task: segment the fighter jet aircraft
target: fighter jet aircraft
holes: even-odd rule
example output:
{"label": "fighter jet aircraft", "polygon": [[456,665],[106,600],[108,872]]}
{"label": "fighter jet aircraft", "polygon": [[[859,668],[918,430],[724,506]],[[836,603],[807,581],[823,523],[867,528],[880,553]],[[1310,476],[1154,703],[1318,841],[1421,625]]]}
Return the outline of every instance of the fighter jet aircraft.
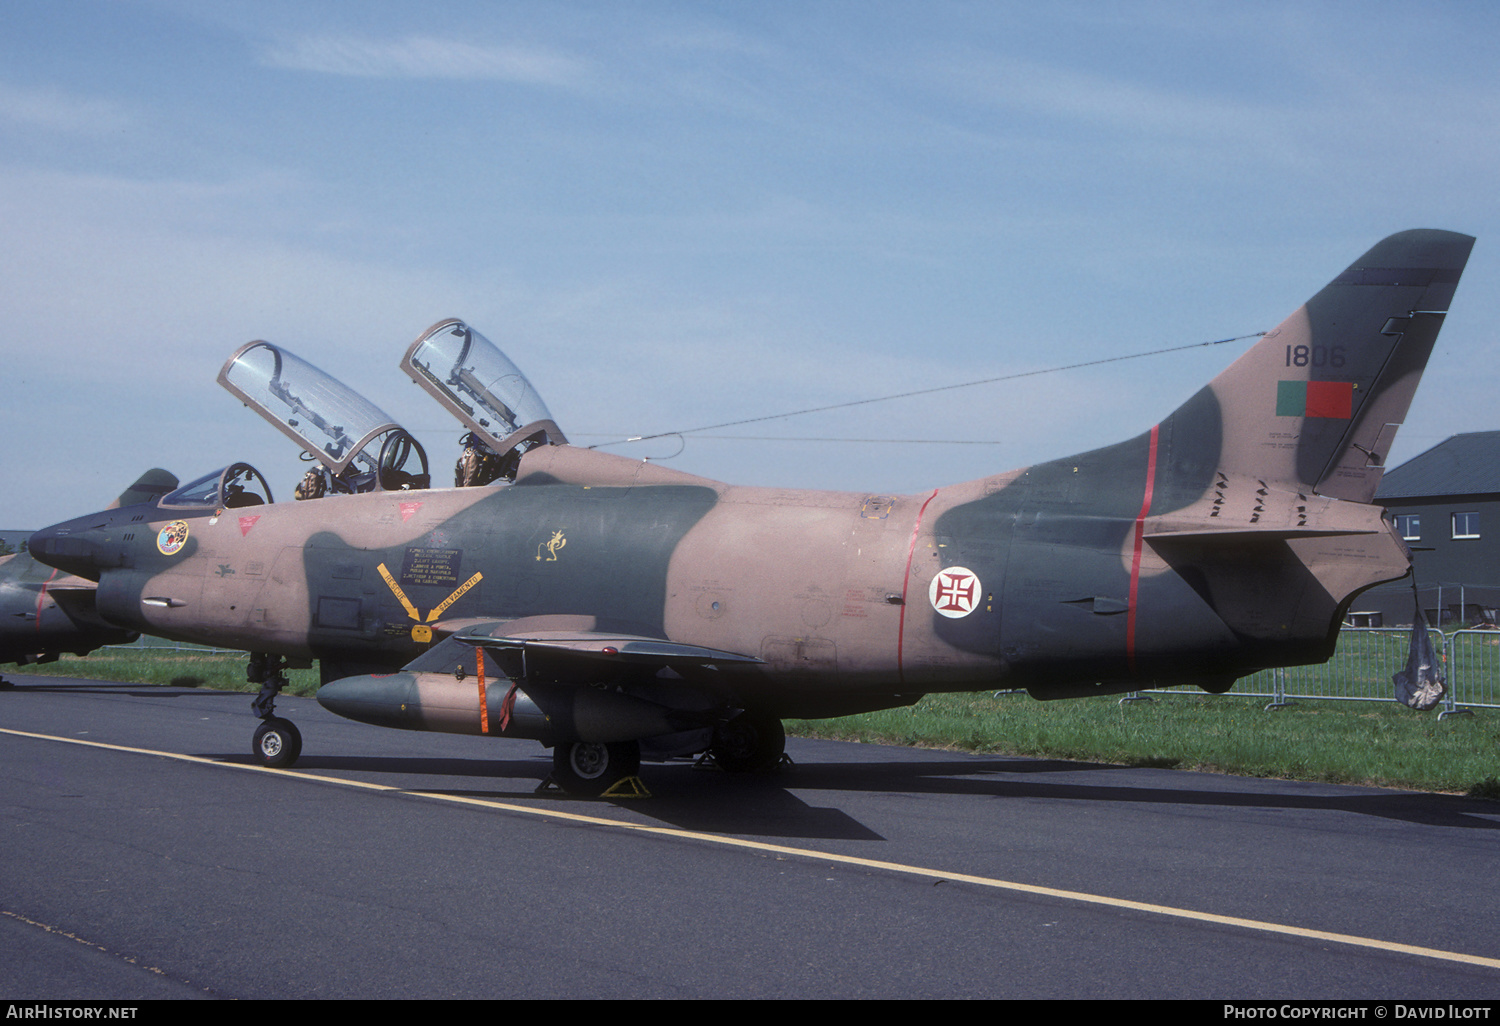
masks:
{"label": "fighter jet aircraft", "polygon": [[[246,648],[267,662],[255,750],[268,764],[289,764],[301,746],[296,730],[272,712],[278,660],[322,661],[321,703],[338,714],[386,726],[537,739],[554,750],[552,779],[567,790],[596,794],[636,771],[643,747],[651,754],[707,751],[726,769],[755,769],[780,759],[783,717],[823,717],[911,704],[924,693],[1022,687],[1040,699],[1119,693],[1151,686],[1195,685],[1216,693],[1257,669],[1326,661],[1350,601],[1366,588],[1407,574],[1410,554],[1371,499],[1472,247],[1471,236],[1417,229],[1382,240],[1178,409],[1137,437],[1093,451],[910,496],[736,487],[640,461],[571,446],[515,367],[462,321],[440,322],[407,351],[408,374],[469,411],[474,435],[507,469],[490,487],[337,495],[314,502],[231,508],[227,470],[141,508],[59,524],[32,537],[31,550],[50,565],[99,581],[97,607],[110,621],[166,636]],[[144,513],[150,527],[125,537],[126,521]]]}
{"label": "fighter jet aircraft", "polygon": [[[115,626],[102,619],[94,609],[94,581],[81,579],[37,562],[30,554],[29,550],[0,557],[0,663],[30,664],[55,661],[62,652],[83,655],[106,644],[129,644],[140,635],[136,631]],[[177,478],[162,469],[149,470],[117,498],[111,509],[149,502],[178,486]],[[7,686],[1,677],[0,686]]]}

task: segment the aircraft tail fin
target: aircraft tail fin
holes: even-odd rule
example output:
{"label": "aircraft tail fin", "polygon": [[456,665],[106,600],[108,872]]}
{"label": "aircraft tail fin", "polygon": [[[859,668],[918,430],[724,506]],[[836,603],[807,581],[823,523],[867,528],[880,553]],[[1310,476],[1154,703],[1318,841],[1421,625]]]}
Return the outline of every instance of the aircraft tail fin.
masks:
{"label": "aircraft tail fin", "polygon": [[113,509],[155,501],[178,487],[179,482],[176,476],[165,470],[158,468],[154,468],[145,472],[116,499],[107,509]]}
{"label": "aircraft tail fin", "polygon": [[[1198,465],[1196,477],[1210,472],[1259,480],[1263,486],[1367,503],[1372,501],[1398,427],[1403,421],[1473,245],[1473,237],[1452,232],[1426,229],[1401,232],[1379,242],[1159,426],[1164,444]],[[1216,455],[1217,466],[1205,465]]]}

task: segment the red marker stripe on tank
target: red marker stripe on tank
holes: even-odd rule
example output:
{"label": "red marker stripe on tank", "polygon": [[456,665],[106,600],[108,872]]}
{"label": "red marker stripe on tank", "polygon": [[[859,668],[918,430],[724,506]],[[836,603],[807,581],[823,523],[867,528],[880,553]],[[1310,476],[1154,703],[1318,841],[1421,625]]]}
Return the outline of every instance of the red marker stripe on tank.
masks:
{"label": "red marker stripe on tank", "polygon": [[482,645],[475,646],[477,673],[477,686],[479,699],[481,732],[484,736],[489,734],[489,727],[487,707],[487,696],[484,649]]}
{"label": "red marker stripe on tank", "polygon": [[898,620],[897,655],[898,669],[898,677],[904,686],[904,665],[903,661],[904,623],[911,566],[922,520],[928,506],[938,493],[936,488],[922,504],[913,527],[909,545],[901,596],[902,600]]}
{"label": "red marker stripe on tank", "polygon": [[1135,523],[1127,618],[1126,647],[1127,661],[1130,672],[1134,673],[1136,668],[1135,651],[1135,638],[1139,574],[1144,532],[1144,522],[1149,512],[1153,496],[1158,446],[1159,424],[1151,428],[1143,502]]}

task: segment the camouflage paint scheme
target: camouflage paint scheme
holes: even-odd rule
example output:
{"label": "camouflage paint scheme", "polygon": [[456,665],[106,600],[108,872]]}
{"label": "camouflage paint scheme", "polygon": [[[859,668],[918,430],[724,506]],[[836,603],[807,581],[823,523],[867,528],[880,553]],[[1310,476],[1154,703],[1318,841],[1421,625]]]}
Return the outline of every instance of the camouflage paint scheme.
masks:
{"label": "camouflage paint scheme", "polygon": [[[665,749],[718,751],[723,762],[760,765],[779,752],[779,718],[828,716],[911,703],[926,692],[1022,687],[1043,700],[1191,683],[1217,693],[1255,669],[1326,661],[1348,605],[1361,590],[1407,574],[1410,554],[1372,501],[1391,443],[1409,405],[1474,240],[1458,233],[1416,229],[1380,242],[1174,413],[1138,437],[1096,451],[910,496],[736,487],[634,460],[559,444],[526,451],[513,485],[350,496],[237,510],[150,508],[150,530],[122,540],[123,509],[104,527],[87,518],[38,533],[30,545],[39,558],[98,583],[97,609],[112,622],[141,631],[323,662],[322,702],[343,715],[391,726],[534,737],[565,752],[592,745],[596,765],[555,766],[565,785],[585,791],[596,770],[612,781],[643,739]],[[178,519],[189,526],[185,545],[168,556],[154,533]],[[489,686],[481,709],[476,654],[485,655]]]}
{"label": "camouflage paint scheme", "polygon": [[63,652],[83,655],[103,645],[129,643],[139,636],[137,632],[115,627],[96,617],[92,621],[70,615],[58,602],[59,593],[82,591],[92,595],[94,584],[37,562],[26,552],[0,557],[0,663],[28,664],[53,661]]}
{"label": "camouflage paint scheme", "polygon": [[[128,644],[138,638],[138,632],[111,624],[100,617],[94,609],[94,581],[76,577],[36,561],[28,550],[0,558],[0,663],[28,664],[54,661],[62,652],[83,655],[106,644]],[[139,505],[165,494],[177,486],[177,479],[166,471],[154,469],[143,475],[115,501],[114,507]]]}

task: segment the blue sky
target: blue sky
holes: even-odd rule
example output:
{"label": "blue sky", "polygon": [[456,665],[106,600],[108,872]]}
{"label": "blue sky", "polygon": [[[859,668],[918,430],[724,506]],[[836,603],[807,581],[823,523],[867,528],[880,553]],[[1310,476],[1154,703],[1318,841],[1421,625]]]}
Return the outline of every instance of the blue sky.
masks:
{"label": "blue sky", "polygon": [[[0,527],[38,527],[100,506],[149,465],[189,478],[239,458],[258,464],[285,498],[302,470],[290,445],[213,382],[230,351],[255,337],[284,345],[370,396],[421,437],[443,482],[457,453],[458,427],[396,369],[403,348],[433,321],[461,316],[498,343],[530,375],[568,435],[584,445],[1268,330],[1383,235],[1415,226],[1462,230],[1480,239],[1394,456],[1404,460],[1458,431],[1500,428],[1493,328],[1500,310],[1496,169],[1500,167],[1500,8],[1478,3],[1066,4],[820,2],[610,3],[2,2],[0,12],[0,323],[6,378]],[[909,493],[1107,444],[1148,429],[1243,351],[1243,343],[721,431],[690,439],[668,466],[743,483]],[[670,456],[676,441],[612,448],[636,456]]]}

